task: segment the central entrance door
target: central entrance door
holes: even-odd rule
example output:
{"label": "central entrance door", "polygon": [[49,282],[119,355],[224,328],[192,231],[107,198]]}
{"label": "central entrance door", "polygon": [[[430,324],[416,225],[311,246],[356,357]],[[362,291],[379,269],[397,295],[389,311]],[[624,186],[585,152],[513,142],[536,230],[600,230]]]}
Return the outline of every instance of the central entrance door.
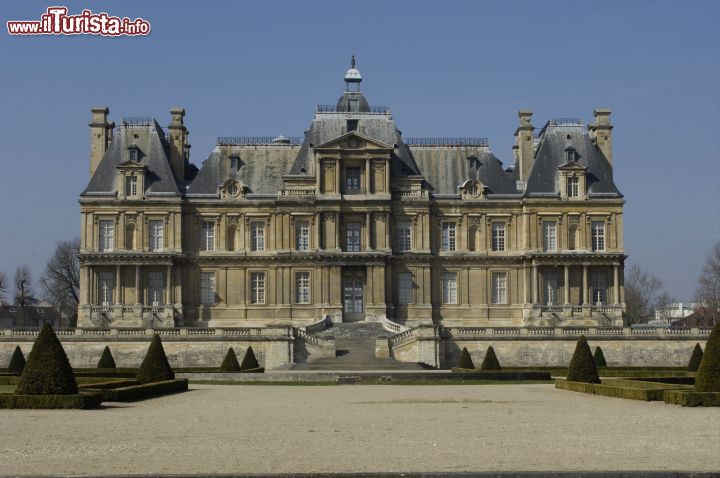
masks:
{"label": "central entrance door", "polygon": [[343,322],[363,321],[365,319],[364,304],[365,272],[358,270],[348,270],[343,273]]}

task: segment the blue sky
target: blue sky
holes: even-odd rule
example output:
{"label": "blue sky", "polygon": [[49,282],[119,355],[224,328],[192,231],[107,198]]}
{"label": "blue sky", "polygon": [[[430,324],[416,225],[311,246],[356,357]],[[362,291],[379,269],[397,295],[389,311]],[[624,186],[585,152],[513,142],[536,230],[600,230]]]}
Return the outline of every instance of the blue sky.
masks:
{"label": "blue sky", "polygon": [[[720,1],[389,2],[385,1],[339,2],[53,2],[3,2],[0,41],[1,168],[0,177],[0,269],[11,276],[17,266],[26,262],[38,278],[57,241],[80,235],[78,196],[88,182],[90,105],[108,105],[116,122],[122,116],[155,116],[163,126],[169,124],[169,107],[184,106],[192,145],[191,160],[199,165],[211,151],[217,135],[301,136],[310,122],[315,104],[334,103],[343,89],[342,77],[352,54],[356,54],[366,96],[372,104],[388,104],[405,136],[485,136],[500,159],[509,164],[518,109],[534,109],[534,125],[540,128],[549,117],[579,117],[589,123],[595,106],[613,109],[615,180],[626,198],[625,245],[629,260],[662,277],[671,293],[681,300],[691,299],[705,255],[720,236]],[[49,5],[66,4],[72,14],[87,8],[129,18],[144,17],[152,24],[152,35],[137,38],[65,37],[10,37],[3,26],[7,20],[37,20]]]}

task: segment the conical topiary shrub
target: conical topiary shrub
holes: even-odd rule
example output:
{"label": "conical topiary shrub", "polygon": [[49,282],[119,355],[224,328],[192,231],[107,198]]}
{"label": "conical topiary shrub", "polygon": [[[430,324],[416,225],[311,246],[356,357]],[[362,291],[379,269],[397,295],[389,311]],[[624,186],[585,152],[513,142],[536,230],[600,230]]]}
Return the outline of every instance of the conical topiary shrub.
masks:
{"label": "conical topiary shrub", "polygon": [[175,378],[174,374],[171,368],[166,355],[159,335],[155,334],[151,342],[146,355],[137,373],[137,380],[142,384],[171,380]]}
{"label": "conical topiary shrub", "polygon": [[501,367],[498,360],[494,350],[492,346],[489,346],[480,368],[481,370],[494,371],[500,371]]}
{"label": "conical topiary shrub", "polygon": [[700,392],[720,392],[720,321],[714,327],[706,344],[703,356],[695,378],[695,391]]}
{"label": "conical topiary shrub", "polygon": [[692,354],[688,364],[688,371],[693,372],[697,372],[703,357],[703,352],[701,347],[699,343],[696,343]]}
{"label": "conical topiary shrub", "polygon": [[19,346],[16,346],[8,366],[8,371],[14,374],[18,374],[22,373],[26,363],[23,353]]}
{"label": "conical topiary shrub", "polygon": [[593,357],[595,362],[596,367],[607,367],[607,363],[605,359],[604,354],[601,348],[602,347],[597,346],[594,353]]}
{"label": "conical topiary shrub", "polygon": [[600,383],[597,368],[585,336],[583,334],[577,342],[576,348],[570,363],[568,373],[567,380],[570,381],[590,383]]}
{"label": "conical topiary shrub", "polygon": [[460,355],[457,367],[463,369],[474,369],[474,364],[470,355],[467,348],[463,348]]}
{"label": "conical topiary shrub", "polygon": [[220,367],[220,371],[225,372],[233,372],[240,371],[241,369],[239,364],[235,353],[232,347],[230,347],[227,352]]}
{"label": "conical topiary shrub", "polygon": [[103,351],[101,356],[98,362],[97,367],[99,369],[116,369],[116,364],[113,357],[109,346],[106,346]]}
{"label": "conical topiary shrub", "polygon": [[77,385],[73,371],[62,345],[56,336],[51,326],[47,322],[41,330],[33,346],[16,388],[15,393],[19,395],[73,395],[78,393]]}
{"label": "conical topiary shrub", "polygon": [[254,354],[252,347],[250,346],[247,350],[240,366],[240,370],[246,370],[255,369],[260,367],[258,362]]}

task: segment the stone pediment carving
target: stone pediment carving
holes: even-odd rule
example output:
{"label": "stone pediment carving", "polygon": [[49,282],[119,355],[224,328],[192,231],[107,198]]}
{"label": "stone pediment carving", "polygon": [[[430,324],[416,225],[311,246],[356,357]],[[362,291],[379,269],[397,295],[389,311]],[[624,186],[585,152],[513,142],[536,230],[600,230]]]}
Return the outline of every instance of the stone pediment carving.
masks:
{"label": "stone pediment carving", "polygon": [[391,151],[394,149],[394,145],[389,145],[366,136],[356,131],[352,131],[333,139],[315,147],[315,150],[332,149],[332,150],[341,149],[367,149]]}

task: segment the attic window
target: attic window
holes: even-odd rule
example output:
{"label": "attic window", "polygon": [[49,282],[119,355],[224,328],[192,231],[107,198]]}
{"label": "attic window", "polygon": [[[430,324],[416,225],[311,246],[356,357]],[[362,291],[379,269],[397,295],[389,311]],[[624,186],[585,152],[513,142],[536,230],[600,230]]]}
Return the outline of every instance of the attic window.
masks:
{"label": "attic window", "polygon": [[352,112],[357,112],[359,109],[358,104],[359,106],[359,100],[357,99],[349,99],[348,102],[348,110]]}
{"label": "attic window", "polygon": [[239,168],[239,159],[240,159],[238,155],[234,154],[229,157],[230,161],[230,169],[231,173],[237,173],[237,172]]}
{"label": "attic window", "polygon": [[136,162],[139,161],[140,157],[140,152],[139,148],[135,145],[133,145],[128,147],[128,154],[129,160]]}
{"label": "attic window", "polygon": [[568,148],[564,151],[566,151],[566,158],[568,163],[576,161],[577,157],[576,152],[573,148]]}
{"label": "attic window", "polygon": [[358,123],[359,121],[355,119],[356,120],[347,120],[347,132],[353,131],[357,131],[358,127]]}

